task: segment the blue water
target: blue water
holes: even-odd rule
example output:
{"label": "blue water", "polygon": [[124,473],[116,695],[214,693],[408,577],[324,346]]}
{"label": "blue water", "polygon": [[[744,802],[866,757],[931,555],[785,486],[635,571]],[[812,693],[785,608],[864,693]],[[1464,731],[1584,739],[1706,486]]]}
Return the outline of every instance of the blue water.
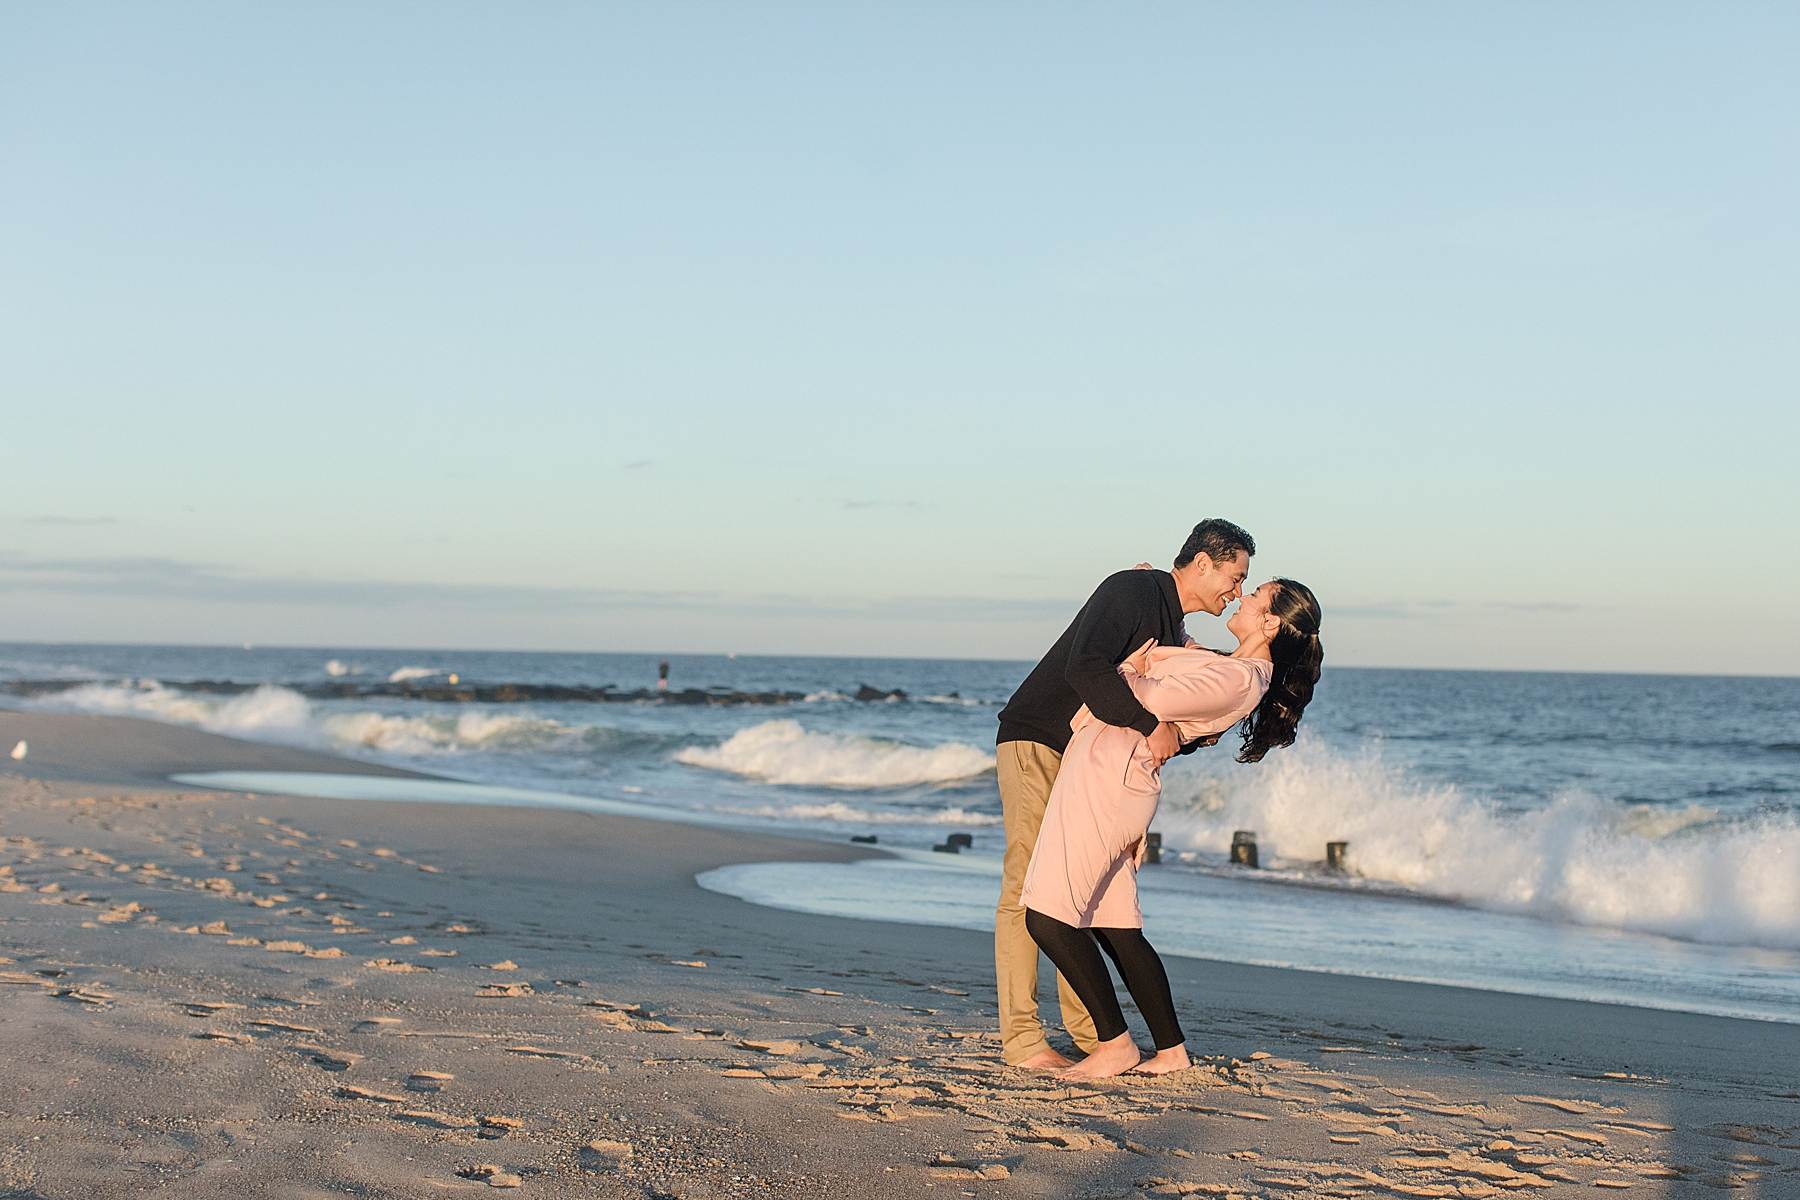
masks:
{"label": "blue water", "polygon": [[[1145,883],[1151,935],[1174,952],[1800,1021],[1800,680],[1327,669],[1297,745],[1250,767],[1230,762],[1228,742],[1170,766],[1159,821],[1169,862]],[[833,840],[872,834],[884,845],[923,851],[956,830],[972,835],[975,857],[995,858],[1003,847],[991,757],[996,715],[1029,662],[671,656],[671,686],[797,692],[808,698],[792,705],[718,707],[620,703],[457,704],[392,698],[311,701],[282,685],[384,681],[397,671],[456,673],[462,683],[654,686],[658,656],[344,650],[0,645],[0,680],[92,680],[60,695],[0,697],[9,706],[136,715],[408,767],[463,780],[680,811],[686,818]],[[859,916],[979,926],[995,883],[974,861],[935,871],[929,855],[903,870],[861,867],[828,874],[745,868],[708,883],[765,903]],[[1255,830],[1265,869],[1252,875],[1225,863],[1233,831]],[[271,685],[236,697],[201,694],[177,685],[200,679]],[[1349,841],[1351,875],[1331,876],[1318,863],[1327,840]],[[862,684],[907,692],[903,701],[852,701]]]}

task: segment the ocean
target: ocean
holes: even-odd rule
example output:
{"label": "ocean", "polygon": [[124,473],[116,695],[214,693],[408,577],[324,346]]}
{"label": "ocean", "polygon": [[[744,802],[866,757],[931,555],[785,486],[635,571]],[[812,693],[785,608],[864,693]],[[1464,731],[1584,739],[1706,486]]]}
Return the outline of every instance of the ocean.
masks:
{"label": "ocean", "polygon": [[[1232,736],[1165,769],[1162,864],[1141,874],[1148,935],[1164,953],[1791,1022],[1800,1020],[1800,679],[1390,670],[1328,667],[1295,745],[1251,766],[1231,762]],[[1030,662],[670,655],[670,692],[656,693],[659,657],[650,655],[0,644],[0,705],[130,715],[409,768],[483,787],[391,791],[380,798],[567,805],[835,841],[869,837],[897,857],[841,866],[744,864],[707,873],[701,885],[764,905],[872,919],[990,929],[1003,838],[992,756],[997,714]],[[1229,863],[1234,832],[1254,832],[1259,869]],[[1348,843],[1344,872],[1325,868],[1328,841]],[[955,856],[932,850],[960,832],[971,844]]]}

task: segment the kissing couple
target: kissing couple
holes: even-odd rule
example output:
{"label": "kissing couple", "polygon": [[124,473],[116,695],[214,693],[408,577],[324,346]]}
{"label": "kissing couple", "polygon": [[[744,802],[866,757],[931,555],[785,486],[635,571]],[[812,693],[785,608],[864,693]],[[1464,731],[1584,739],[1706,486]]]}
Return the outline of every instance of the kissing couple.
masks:
{"label": "kissing couple", "polygon": [[[1144,568],[1119,572],[1104,580],[998,716],[997,767],[1006,841],[1001,893],[996,913],[995,954],[1003,1053],[1008,1065],[1059,1072],[1063,1078],[1102,1078],[1130,1071],[1161,1075],[1190,1065],[1164,965],[1144,935],[1135,877],[1160,797],[1160,769],[1170,758],[1216,743],[1220,735],[1241,722],[1240,762],[1259,762],[1270,748],[1289,746],[1321,672],[1320,607],[1308,587],[1279,578],[1242,593],[1255,543],[1243,528],[1221,519],[1196,524],[1169,572]],[[1073,1062],[1048,1044],[1038,1013],[1039,949],[1055,964],[1064,1026],[1086,1057]],[[1233,599],[1240,604],[1226,625],[1239,641],[1232,653],[1208,650],[1189,638],[1182,623],[1189,612],[1220,615]],[[1155,1054],[1146,1059],[1129,1032],[1101,952],[1112,959],[1154,1038]]]}

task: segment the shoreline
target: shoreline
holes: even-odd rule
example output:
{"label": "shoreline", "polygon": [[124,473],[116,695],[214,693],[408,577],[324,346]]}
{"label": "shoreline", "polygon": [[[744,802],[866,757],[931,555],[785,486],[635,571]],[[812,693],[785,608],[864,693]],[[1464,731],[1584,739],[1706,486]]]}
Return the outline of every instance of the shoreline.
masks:
{"label": "shoreline", "polygon": [[418,778],[430,776],[132,719],[0,711],[0,740],[30,739],[30,756],[0,774],[7,890],[0,898],[0,1035],[33,1051],[0,1060],[0,1189],[21,1195],[113,1196],[179,1178],[188,1194],[310,1194],[321,1189],[407,1197],[502,1184],[556,1196],[909,1195],[940,1187],[981,1195],[1293,1194],[1294,1190],[1472,1195],[1629,1185],[1639,1195],[1683,1195],[1703,1181],[1772,1197],[1800,1185],[1800,1026],[1177,957],[1169,968],[1198,1068],[1163,1080],[1120,1079],[1078,1089],[1000,1066],[992,1020],[991,939],[956,928],[851,920],[751,905],[698,887],[699,871],[759,861],[857,862],[869,849],[569,810],[324,800],[174,788],[162,776],[186,770],[317,770]]}
{"label": "shoreline", "polygon": [[[1287,870],[1252,872],[1170,862],[1144,880],[1147,896],[1192,894],[1198,880],[1272,887],[1276,897],[1291,889],[1338,902],[1375,905],[1362,913],[1365,921],[1382,919],[1384,900],[1403,910],[1419,905],[1443,909],[1445,921],[1530,924],[1546,939],[1581,939],[1597,954],[1624,954],[1581,983],[1552,972],[1531,977],[1480,977],[1464,961],[1438,975],[1429,974],[1430,956],[1414,954],[1412,962],[1343,964],[1314,943],[1310,962],[1299,944],[1283,946],[1296,960],[1258,956],[1241,935],[1207,937],[1204,945],[1193,945],[1193,921],[1166,930],[1162,954],[1208,961],[1424,984],[1788,1024],[1800,1023],[1797,996],[1720,987],[1655,996],[1646,968],[1678,969],[1668,955],[1786,955],[1792,965],[1794,951],[1700,942],[1647,931],[1565,924],[1388,886],[1340,886]],[[338,773],[226,771],[176,774],[171,779],[180,785],[361,801],[564,808],[841,847],[841,838],[776,830],[712,810],[660,807],[639,802],[439,777],[398,779]],[[866,902],[842,899],[830,904],[831,888],[809,893],[818,876],[780,871],[787,863],[732,864],[748,870],[723,872],[735,878],[782,875],[782,884],[762,887],[703,882],[708,889],[775,909],[860,920],[880,920],[991,933],[986,899],[945,911],[942,883],[888,891],[897,908],[890,917],[870,913]],[[965,877],[999,873],[999,859],[976,854],[943,856],[893,845],[872,847],[862,858],[888,858]],[[921,899],[921,892],[938,894],[937,902]],[[872,879],[859,891],[878,892]],[[1157,913],[1159,928],[1171,914]]]}

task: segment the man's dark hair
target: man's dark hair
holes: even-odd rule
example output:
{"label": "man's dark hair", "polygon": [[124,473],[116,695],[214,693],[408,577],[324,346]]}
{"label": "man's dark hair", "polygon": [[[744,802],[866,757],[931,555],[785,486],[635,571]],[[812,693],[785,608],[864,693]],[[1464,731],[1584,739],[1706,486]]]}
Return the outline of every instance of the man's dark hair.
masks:
{"label": "man's dark hair", "polygon": [[1254,540],[1244,529],[1228,521],[1216,518],[1203,520],[1196,525],[1184,544],[1173,565],[1178,568],[1186,567],[1200,554],[1205,553],[1215,564],[1234,561],[1239,549],[1252,558],[1256,552]]}

